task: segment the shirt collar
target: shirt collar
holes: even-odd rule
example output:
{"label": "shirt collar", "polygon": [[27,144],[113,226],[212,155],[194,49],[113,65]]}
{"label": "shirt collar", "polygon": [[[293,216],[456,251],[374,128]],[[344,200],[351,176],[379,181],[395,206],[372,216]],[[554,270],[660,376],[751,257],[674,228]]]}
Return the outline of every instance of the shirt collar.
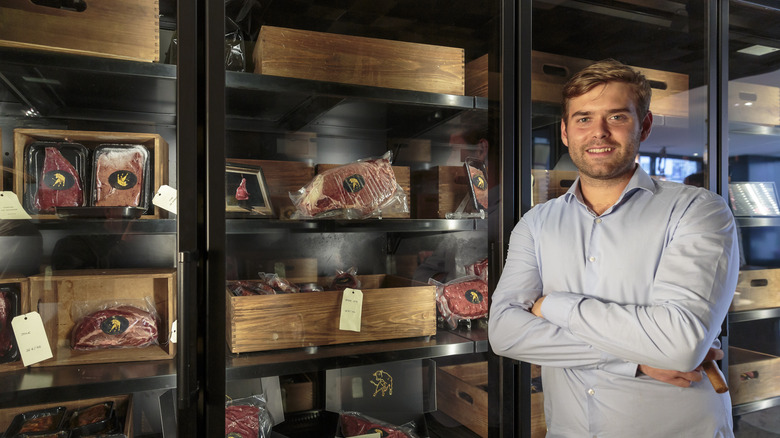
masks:
{"label": "shirt collar", "polygon": [[[652,194],[656,192],[656,186],[653,180],[644,170],[640,165],[637,165],[635,171],[615,205],[619,204],[629,195],[640,189],[645,190]],[[582,196],[579,183],[580,179],[579,174],[573,184],[564,195],[566,202],[571,202],[576,199],[583,203],[582,200]]]}

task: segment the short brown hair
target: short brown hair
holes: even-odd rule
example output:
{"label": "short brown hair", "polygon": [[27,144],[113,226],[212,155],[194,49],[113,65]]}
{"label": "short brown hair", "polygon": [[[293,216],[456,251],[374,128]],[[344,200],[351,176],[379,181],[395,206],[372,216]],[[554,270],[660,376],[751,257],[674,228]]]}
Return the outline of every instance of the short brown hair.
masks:
{"label": "short brown hair", "polygon": [[652,93],[649,82],[643,74],[620,62],[613,59],[606,59],[597,62],[585,68],[570,78],[564,86],[562,92],[562,115],[565,123],[568,119],[569,100],[582,95],[599,85],[616,81],[627,83],[633,91],[633,96],[639,117],[642,121],[648,112]]}

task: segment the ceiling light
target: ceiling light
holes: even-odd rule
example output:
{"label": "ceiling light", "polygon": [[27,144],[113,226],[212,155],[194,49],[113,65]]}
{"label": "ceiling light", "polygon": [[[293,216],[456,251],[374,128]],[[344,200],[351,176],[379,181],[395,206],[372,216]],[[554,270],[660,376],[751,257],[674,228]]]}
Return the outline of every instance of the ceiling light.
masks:
{"label": "ceiling light", "polygon": [[757,56],[762,56],[780,50],[777,48],[760,45],[754,45],[739,50],[736,52]]}

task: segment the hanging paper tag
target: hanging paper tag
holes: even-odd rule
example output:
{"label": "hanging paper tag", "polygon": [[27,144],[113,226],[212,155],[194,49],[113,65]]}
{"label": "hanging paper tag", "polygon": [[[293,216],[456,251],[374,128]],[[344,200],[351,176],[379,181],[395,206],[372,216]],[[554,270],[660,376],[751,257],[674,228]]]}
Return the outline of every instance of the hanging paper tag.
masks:
{"label": "hanging paper tag", "polygon": [[9,191],[0,192],[0,219],[31,219],[30,215],[24,210],[16,194]]}
{"label": "hanging paper tag", "polygon": [[38,312],[31,312],[29,313],[17,316],[12,321],[12,326],[24,366],[28,366],[51,358],[53,357],[49,343],[41,317]]}
{"label": "hanging paper tag", "polygon": [[158,190],[152,201],[154,205],[174,214],[178,213],[177,212],[177,190],[174,188],[167,185],[162,185]]}
{"label": "hanging paper tag", "polygon": [[172,324],[170,334],[171,332],[170,338],[170,342],[175,344],[176,342],[177,344],[177,320],[174,320]]}
{"label": "hanging paper tag", "polygon": [[362,307],[363,295],[362,291],[357,289],[346,288],[343,292],[341,307],[341,311],[339,328],[340,330],[360,332],[361,328]]}

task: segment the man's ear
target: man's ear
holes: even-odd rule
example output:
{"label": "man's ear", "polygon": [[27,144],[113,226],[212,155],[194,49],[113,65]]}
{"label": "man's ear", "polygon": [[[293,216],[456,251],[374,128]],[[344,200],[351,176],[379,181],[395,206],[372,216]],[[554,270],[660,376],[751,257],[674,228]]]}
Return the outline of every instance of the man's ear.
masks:
{"label": "man's ear", "polygon": [[563,143],[567,148],[568,146],[568,139],[565,122],[562,118],[560,127],[561,131],[561,139]]}
{"label": "man's ear", "polygon": [[640,142],[646,140],[650,134],[652,128],[653,120],[653,116],[652,112],[648,111],[645,117],[642,121],[641,130]]}

